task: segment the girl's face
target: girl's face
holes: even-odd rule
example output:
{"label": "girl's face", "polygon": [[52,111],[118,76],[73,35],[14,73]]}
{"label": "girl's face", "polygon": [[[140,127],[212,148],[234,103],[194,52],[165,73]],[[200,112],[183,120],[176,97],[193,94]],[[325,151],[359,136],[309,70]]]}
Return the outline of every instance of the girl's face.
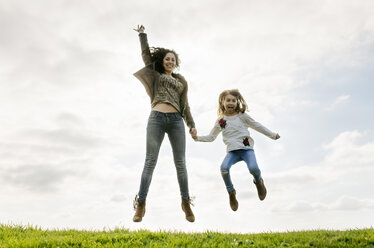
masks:
{"label": "girl's face", "polygon": [[225,111],[225,115],[233,115],[237,114],[236,107],[237,109],[237,103],[238,105],[237,98],[234,96],[229,94],[227,95],[226,95],[224,99],[223,104]]}
{"label": "girl's face", "polygon": [[170,74],[174,71],[176,64],[176,58],[174,54],[175,53],[168,52],[163,59],[163,65],[165,72],[165,74],[172,75]]}

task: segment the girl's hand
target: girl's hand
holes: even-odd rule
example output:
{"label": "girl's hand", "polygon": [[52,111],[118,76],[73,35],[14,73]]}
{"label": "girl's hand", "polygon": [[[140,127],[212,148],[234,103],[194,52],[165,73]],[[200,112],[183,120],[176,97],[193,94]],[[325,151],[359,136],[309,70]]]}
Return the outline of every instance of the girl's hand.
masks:
{"label": "girl's hand", "polygon": [[139,26],[139,24],[136,29],[133,30],[139,33],[144,33],[145,27],[142,25]]}
{"label": "girl's hand", "polygon": [[277,133],[275,138],[276,140],[280,138],[280,135]]}

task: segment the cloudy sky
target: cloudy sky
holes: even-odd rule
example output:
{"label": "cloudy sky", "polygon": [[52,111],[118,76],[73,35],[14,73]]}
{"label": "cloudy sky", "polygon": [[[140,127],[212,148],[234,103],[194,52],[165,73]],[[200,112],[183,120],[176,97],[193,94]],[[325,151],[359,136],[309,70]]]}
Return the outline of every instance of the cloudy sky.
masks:
{"label": "cloudy sky", "polygon": [[[344,229],[372,227],[374,216],[374,120],[373,116],[374,40],[374,2],[370,0],[351,1],[347,0],[215,1],[171,1],[119,0],[101,1],[35,0],[1,0],[0,6],[0,223],[33,225],[45,228],[109,229],[119,228],[198,232],[207,230],[240,233],[320,229]],[[132,74],[143,66],[137,33],[132,30],[139,24],[145,25],[150,45],[171,48],[178,52],[182,61],[180,71],[189,82],[189,101],[199,135],[207,134],[215,123],[218,93],[226,89],[238,88],[244,96],[254,119],[281,135],[281,139],[275,141],[251,130],[256,143],[255,152],[269,193],[264,202],[259,201],[252,179],[243,162],[236,164],[231,171],[239,202],[238,212],[231,212],[228,197],[219,169],[226,152],[221,135],[212,143],[198,143],[187,137],[187,163],[191,195],[195,196],[195,223],[187,223],[180,207],[180,197],[170,144],[165,136],[147,200],[147,212],[142,223],[132,223],[132,201],[138,190],[145,153],[145,128],[150,109],[149,99],[143,87]]]}

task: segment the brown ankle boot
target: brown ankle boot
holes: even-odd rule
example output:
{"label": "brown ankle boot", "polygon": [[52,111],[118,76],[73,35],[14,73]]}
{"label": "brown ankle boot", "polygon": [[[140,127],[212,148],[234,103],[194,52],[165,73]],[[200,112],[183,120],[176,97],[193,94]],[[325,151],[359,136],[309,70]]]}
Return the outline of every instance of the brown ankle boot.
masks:
{"label": "brown ankle boot", "polygon": [[182,205],[181,203],[182,209],[185,213],[186,219],[190,222],[194,222],[195,220],[195,218],[190,206],[191,202],[191,200],[186,200],[182,198]]}
{"label": "brown ankle boot", "polygon": [[136,212],[133,218],[133,221],[136,222],[141,222],[144,215],[145,215],[146,205],[146,200],[144,200],[141,202],[139,202],[136,198],[135,202],[134,207],[136,210]]}
{"label": "brown ankle boot", "polygon": [[258,196],[261,201],[265,199],[267,192],[266,188],[265,187],[264,182],[261,178],[260,182],[259,182],[255,184],[257,188],[258,194]]}
{"label": "brown ankle boot", "polygon": [[236,191],[234,190],[230,192],[229,191],[230,206],[233,211],[236,211],[238,208],[238,202],[236,198]]}

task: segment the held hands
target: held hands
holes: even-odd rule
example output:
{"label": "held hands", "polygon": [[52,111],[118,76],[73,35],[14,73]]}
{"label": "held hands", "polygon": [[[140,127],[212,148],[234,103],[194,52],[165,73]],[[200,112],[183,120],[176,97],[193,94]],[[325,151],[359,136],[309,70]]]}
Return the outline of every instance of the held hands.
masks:
{"label": "held hands", "polygon": [[[196,141],[197,139],[197,132],[196,128],[191,128],[189,132],[190,133],[192,138]],[[275,138],[276,140],[280,138],[280,135],[277,133]]]}
{"label": "held hands", "polygon": [[144,33],[145,27],[142,25],[138,25],[137,28],[133,29],[135,31],[139,33]]}
{"label": "held hands", "polygon": [[189,132],[190,133],[192,138],[195,140],[197,139],[197,132],[196,128],[191,128]]}

